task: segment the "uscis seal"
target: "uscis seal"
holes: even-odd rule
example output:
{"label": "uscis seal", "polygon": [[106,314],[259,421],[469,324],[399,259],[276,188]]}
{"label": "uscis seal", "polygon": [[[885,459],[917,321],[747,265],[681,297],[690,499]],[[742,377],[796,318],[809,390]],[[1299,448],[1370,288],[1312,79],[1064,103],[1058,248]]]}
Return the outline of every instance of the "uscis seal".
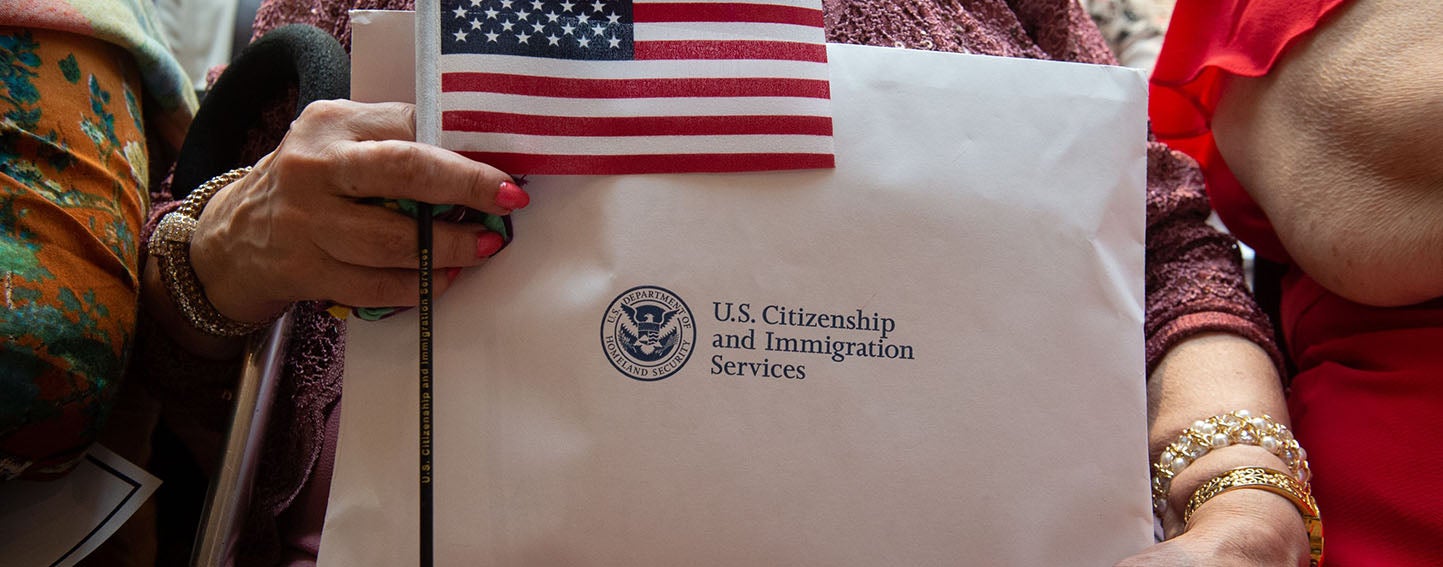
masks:
{"label": "uscis seal", "polygon": [[694,350],[696,335],[695,323],[690,309],[680,297],[668,290],[655,286],[638,286],[625,291],[614,299],[605,312],[601,326],[601,343],[606,357],[617,370],[631,378],[643,381],[657,381],[672,375],[686,363]]}

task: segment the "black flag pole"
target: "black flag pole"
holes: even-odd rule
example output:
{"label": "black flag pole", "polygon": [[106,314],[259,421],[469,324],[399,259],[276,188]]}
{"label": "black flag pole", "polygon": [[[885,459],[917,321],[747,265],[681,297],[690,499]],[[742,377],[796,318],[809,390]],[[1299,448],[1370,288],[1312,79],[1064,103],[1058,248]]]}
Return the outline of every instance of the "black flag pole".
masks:
{"label": "black flag pole", "polygon": [[[434,423],[433,321],[432,302],[433,296],[432,204],[418,203],[417,212],[419,271],[419,408],[419,566],[432,567],[434,560],[434,480],[435,476],[433,443]],[[416,142],[435,145],[439,140],[440,117],[436,102],[440,81],[437,59],[440,53],[440,31],[441,13],[439,0],[418,0],[415,6]]]}
{"label": "black flag pole", "polygon": [[432,281],[433,265],[432,244],[433,236],[432,205],[418,202],[418,211],[419,301],[418,307],[419,321],[419,479],[419,506],[420,566],[429,567],[433,564],[433,509],[432,416],[433,360]]}

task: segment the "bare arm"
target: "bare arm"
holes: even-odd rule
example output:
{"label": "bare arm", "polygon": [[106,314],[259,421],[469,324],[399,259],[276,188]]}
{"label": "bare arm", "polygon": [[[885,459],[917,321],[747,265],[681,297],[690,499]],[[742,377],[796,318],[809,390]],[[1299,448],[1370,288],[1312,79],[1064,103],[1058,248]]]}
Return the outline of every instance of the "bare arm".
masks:
{"label": "bare arm", "polygon": [[[1212,477],[1238,466],[1259,466],[1287,471],[1284,461],[1258,446],[1232,445],[1211,451],[1192,463],[1173,479],[1163,524],[1168,540],[1120,562],[1117,567],[1229,565],[1307,565],[1308,546],[1302,517],[1292,503],[1280,496],[1261,490],[1238,490],[1219,495],[1198,508],[1189,524],[1183,525],[1181,513],[1194,491]],[[1171,348],[1152,373],[1148,385],[1149,446],[1153,461],[1193,421],[1241,409],[1268,414],[1283,424],[1288,421],[1281,383],[1271,357],[1255,343],[1231,334],[1213,333],[1193,336]]]}
{"label": "bare arm", "polygon": [[[1149,448],[1152,461],[1187,428],[1195,421],[1245,408],[1255,414],[1268,414],[1284,425],[1289,421],[1281,383],[1271,358],[1258,345],[1234,335],[1216,333],[1199,335],[1178,344],[1161,361],[1148,381]],[[1167,513],[1164,518],[1164,527],[1170,537],[1182,530],[1181,511],[1196,488],[1217,474],[1238,466],[1263,466],[1286,471],[1288,466],[1278,457],[1260,447],[1251,445],[1234,445],[1212,451],[1184,469],[1172,482]],[[1303,534],[1301,520],[1292,504],[1278,496],[1279,509],[1297,520],[1299,537]]]}
{"label": "bare arm", "polygon": [[1443,59],[1436,54],[1443,43],[1436,24],[1443,19],[1443,3],[1402,0],[1356,0],[1306,39],[1290,49],[1268,77],[1236,79],[1226,86],[1213,123],[1218,147],[1239,180],[1268,215],[1293,260],[1323,286],[1344,297],[1361,303],[1386,306],[1408,304],[1443,295],[1443,157]]}

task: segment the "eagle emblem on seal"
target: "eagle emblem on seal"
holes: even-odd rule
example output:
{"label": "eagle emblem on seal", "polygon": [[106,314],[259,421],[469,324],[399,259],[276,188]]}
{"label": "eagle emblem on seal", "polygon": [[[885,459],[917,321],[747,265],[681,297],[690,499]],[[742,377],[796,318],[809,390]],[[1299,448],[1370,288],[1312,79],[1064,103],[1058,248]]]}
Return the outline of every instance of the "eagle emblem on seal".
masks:
{"label": "eagle emblem on seal", "polygon": [[620,307],[626,315],[618,320],[619,342],[630,355],[638,360],[649,362],[658,360],[670,354],[680,340],[681,326],[675,317],[682,309],[664,309],[659,305],[645,304],[634,307],[623,304]]}
{"label": "eagle emblem on seal", "polygon": [[600,331],[601,352],[614,368],[626,376],[639,381],[652,382],[672,376],[685,365],[695,351],[697,330],[695,320],[690,309],[682,298],[660,286],[644,285],[630,288],[614,298],[603,313]]}

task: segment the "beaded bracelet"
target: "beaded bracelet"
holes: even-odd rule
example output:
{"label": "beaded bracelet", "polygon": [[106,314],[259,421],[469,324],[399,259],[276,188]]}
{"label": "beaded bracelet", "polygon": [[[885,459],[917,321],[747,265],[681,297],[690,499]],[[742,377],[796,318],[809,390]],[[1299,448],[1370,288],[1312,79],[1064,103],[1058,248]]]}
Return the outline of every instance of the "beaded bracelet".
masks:
{"label": "beaded bracelet", "polygon": [[1262,447],[1282,459],[1289,467],[1292,477],[1306,486],[1312,476],[1306,458],[1306,452],[1297,442],[1287,427],[1277,422],[1267,415],[1255,416],[1247,410],[1239,410],[1195,422],[1164,450],[1153,467],[1152,485],[1154,513],[1160,518],[1164,513],[1172,479],[1193,462],[1212,450],[1232,445],[1253,445]]}
{"label": "beaded bracelet", "polygon": [[258,322],[242,322],[231,319],[220,313],[207,298],[190,262],[190,243],[197,226],[200,213],[214,194],[250,171],[251,167],[241,167],[216,176],[191,192],[177,209],[167,214],[158,225],[148,245],[149,252],[157,258],[162,280],[177,308],[194,328],[214,336],[235,337],[248,335],[268,327],[274,319]]}

